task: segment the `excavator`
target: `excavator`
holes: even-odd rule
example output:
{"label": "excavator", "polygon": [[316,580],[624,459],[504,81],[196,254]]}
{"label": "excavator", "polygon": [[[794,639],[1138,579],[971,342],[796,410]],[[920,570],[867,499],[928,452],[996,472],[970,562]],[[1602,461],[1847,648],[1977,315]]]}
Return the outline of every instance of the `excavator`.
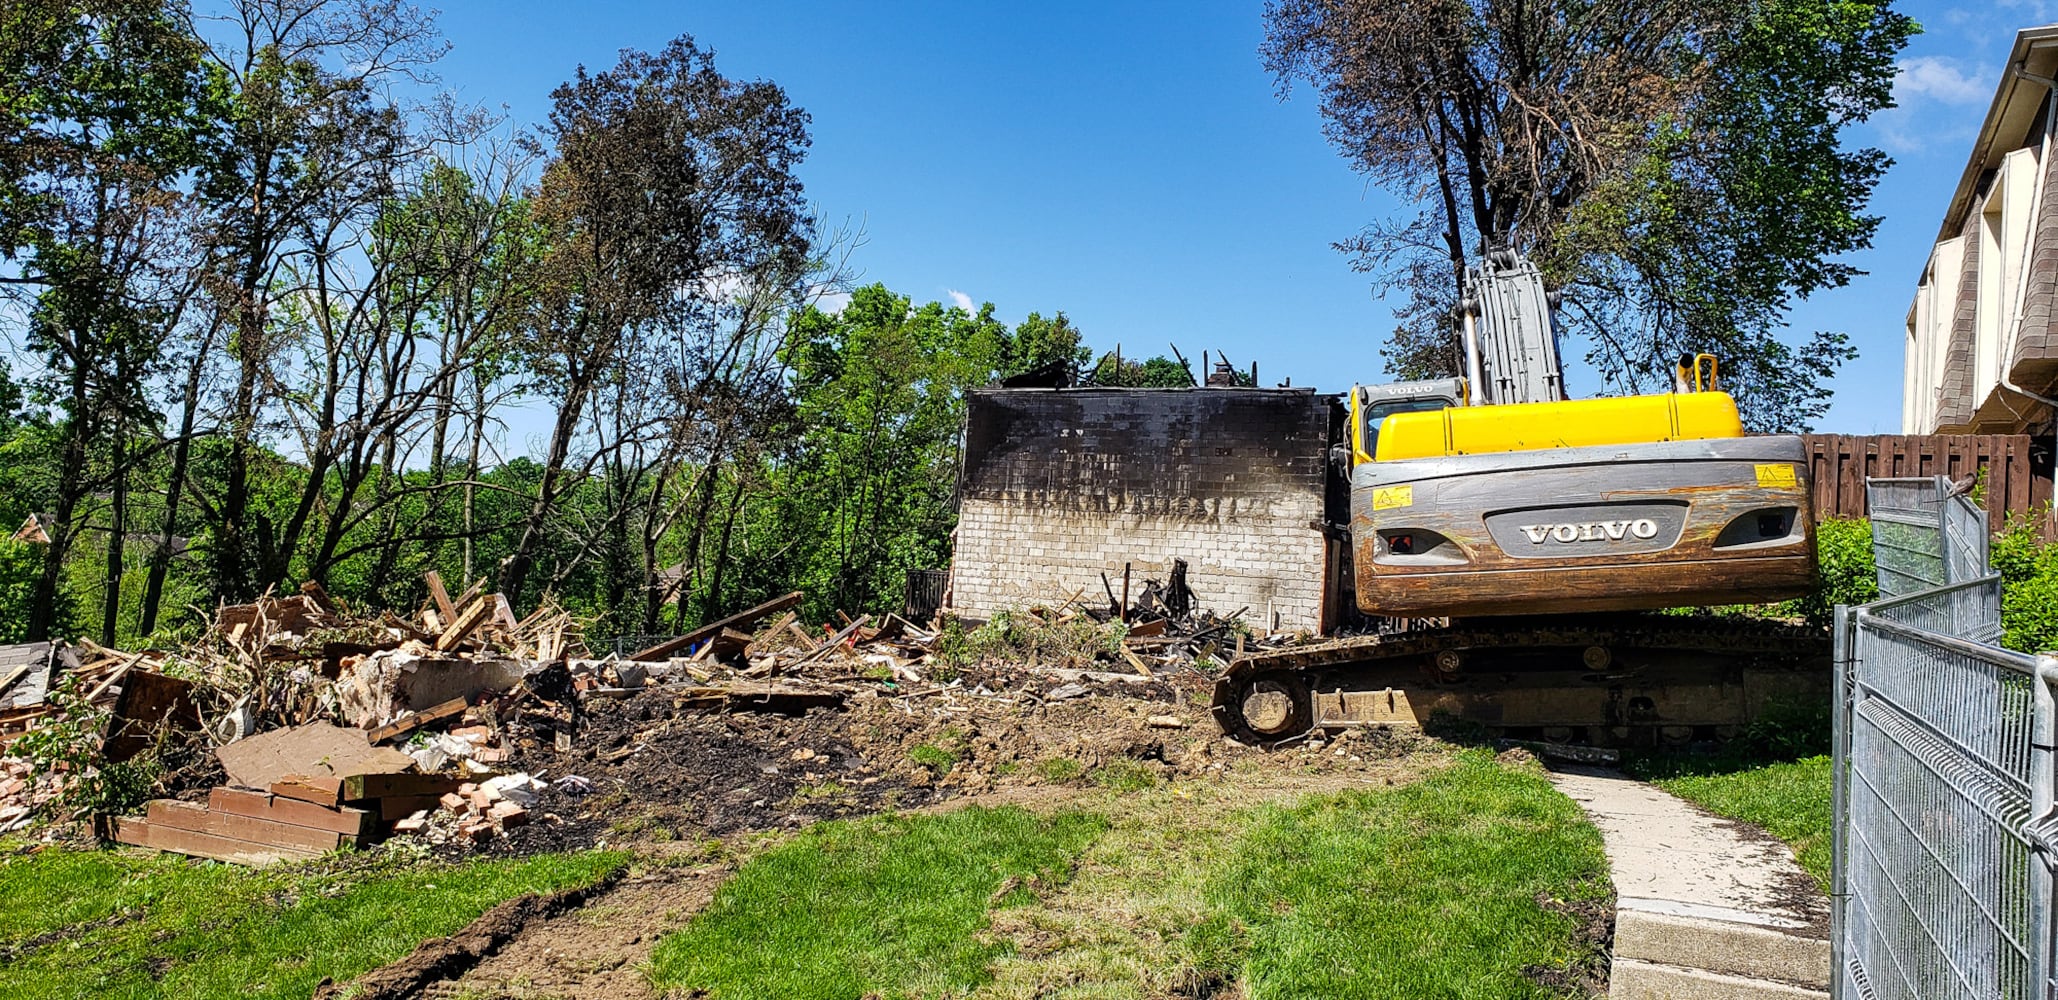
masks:
{"label": "excavator", "polygon": [[1449,723],[1508,737],[1602,746],[1667,745],[1731,737],[1782,700],[1822,694],[1829,685],[1827,638],[1816,628],[1744,617],[1681,613],[1676,610],[1773,602],[1806,594],[1817,573],[1806,453],[1797,435],[1746,435],[1734,399],[1718,389],[1718,359],[1705,354],[1681,358],[1669,393],[1574,400],[1565,393],[1553,300],[1536,265],[1512,252],[1494,252],[1468,269],[1457,334],[1463,359],[1462,377],[1354,387],[1348,398],[1348,443],[1333,456],[1350,489],[1346,584],[1360,613],[1383,626],[1368,634],[1240,657],[1218,679],[1211,707],[1223,732],[1248,743],[1275,744],[1338,728]]}

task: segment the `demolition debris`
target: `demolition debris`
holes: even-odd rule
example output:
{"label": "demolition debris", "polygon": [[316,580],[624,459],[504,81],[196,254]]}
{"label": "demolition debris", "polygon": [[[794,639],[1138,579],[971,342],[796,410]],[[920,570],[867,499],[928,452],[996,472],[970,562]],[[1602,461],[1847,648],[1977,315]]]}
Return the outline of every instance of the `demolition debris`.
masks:
{"label": "demolition debris", "polygon": [[[628,655],[591,656],[573,616],[550,604],[522,618],[480,582],[453,598],[433,572],[425,577],[429,597],[413,615],[353,613],[310,582],[297,594],[222,608],[203,639],[179,650],[115,651],[92,644],[0,648],[0,830],[88,819],[101,837],[128,844],[251,865],[303,858],[407,835],[450,850],[535,849],[605,838],[600,805],[638,796],[693,808],[669,820],[716,833],[917,803],[943,795],[944,760],[978,756],[977,720],[997,713],[1050,712],[1108,691],[1157,706],[1120,719],[1120,752],[1169,764],[1181,754],[1137,734],[1178,733],[1194,723],[1211,670],[1248,647],[1282,645],[1300,636],[1255,636],[1238,620],[1196,611],[1177,567],[1168,583],[1144,582],[1133,605],[1067,602],[1006,613],[984,623],[863,615],[807,624],[795,591]],[[154,763],[158,795],[135,815],[89,816],[71,793],[138,757]],[[904,724],[849,727],[836,718],[855,701]],[[84,732],[99,740],[90,764],[49,747]],[[924,755],[892,740],[966,743]]]}

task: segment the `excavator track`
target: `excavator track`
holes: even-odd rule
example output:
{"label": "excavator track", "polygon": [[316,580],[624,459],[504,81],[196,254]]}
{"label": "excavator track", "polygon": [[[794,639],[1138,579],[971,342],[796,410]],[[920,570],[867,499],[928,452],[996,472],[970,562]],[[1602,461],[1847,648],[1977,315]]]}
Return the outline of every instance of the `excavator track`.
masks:
{"label": "excavator track", "polygon": [[1651,614],[1457,620],[1446,628],[1341,639],[1243,656],[1232,663],[1216,683],[1211,711],[1224,734],[1258,746],[1298,739],[1313,731],[1355,727],[1460,727],[1493,735],[1605,746],[1660,746],[1731,737],[1773,708],[1827,697],[1832,682],[1830,636],[1823,628],[1733,617]]}

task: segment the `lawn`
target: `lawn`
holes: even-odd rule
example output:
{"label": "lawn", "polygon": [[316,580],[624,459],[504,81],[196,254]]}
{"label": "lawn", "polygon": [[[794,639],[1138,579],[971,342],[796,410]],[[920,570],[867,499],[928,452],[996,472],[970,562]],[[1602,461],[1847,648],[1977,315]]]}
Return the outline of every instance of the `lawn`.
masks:
{"label": "lawn", "polygon": [[1659,769],[1653,780],[1659,786],[1714,813],[1756,825],[1790,845],[1801,865],[1827,889],[1831,876],[1832,774],[1830,757],[1817,756],[1791,762],[1748,765],[1696,764],[1675,761]]}
{"label": "lawn", "polygon": [[1466,751],[1455,765],[1418,782],[1390,790],[1354,791],[1258,810],[1228,865],[1211,879],[1208,895],[1216,913],[1191,939],[1201,965],[1230,970],[1250,1000],[1440,997],[1542,998],[1581,994],[1561,984],[1605,965],[1592,939],[1582,938],[1580,914],[1604,916],[1613,900],[1601,838],[1576,805],[1555,790],[1535,767],[1504,767],[1483,751]]}
{"label": "lawn", "polygon": [[[1313,794],[1257,792],[1235,780],[1218,783],[1102,783],[1037,815],[1012,807],[839,822],[816,827],[748,862],[701,915],[658,947],[654,974],[659,989],[722,1000],[782,997],[1157,997],[1229,990],[1250,998],[1577,997],[1605,961],[1580,916],[1606,918],[1610,892],[1599,835],[1534,766],[1503,766],[1484,752],[1463,752],[1420,767],[1399,786]],[[1259,793],[1283,804],[1252,805]],[[1261,785],[1273,776],[1241,776]]]}
{"label": "lawn", "polygon": [[378,853],[333,855],[301,864],[259,870],[131,851],[48,848],[34,854],[14,843],[0,860],[0,1000],[70,998],[306,998],[325,977],[342,981],[405,955],[426,938],[451,934],[494,904],[526,892],[548,892],[590,883],[628,860],[620,853],[595,852],[449,865]]}
{"label": "lawn", "polygon": [[823,823],[752,859],[719,891],[708,909],[658,947],[652,977],[660,989],[727,1000],[840,1000],[862,996],[937,997],[961,995],[990,978],[989,962],[1010,950],[1010,944],[983,934],[991,911],[1025,903],[1069,880],[1073,860],[1106,827],[1102,817],[1079,812],[1044,818],[1021,809],[971,807],[937,815],[888,816]]}

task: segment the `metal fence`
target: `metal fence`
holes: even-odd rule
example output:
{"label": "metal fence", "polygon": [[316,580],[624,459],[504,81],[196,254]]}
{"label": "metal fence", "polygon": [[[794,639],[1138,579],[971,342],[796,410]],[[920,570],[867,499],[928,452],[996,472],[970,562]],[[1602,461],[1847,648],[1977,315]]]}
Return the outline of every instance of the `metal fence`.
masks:
{"label": "metal fence", "polygon": [[2053,837],[2053,747],[2058,731],[2051,684],[2058,676],[2058,660],[1999,649],[2000,579],[1987,571],[1984,515],[1938,480],[1880,481],[1871,496],[1882,601],[1837,611],[1837,688],[1833,897],[1834,995],[1851,1000],[2023,1000],[2052,998]]}

